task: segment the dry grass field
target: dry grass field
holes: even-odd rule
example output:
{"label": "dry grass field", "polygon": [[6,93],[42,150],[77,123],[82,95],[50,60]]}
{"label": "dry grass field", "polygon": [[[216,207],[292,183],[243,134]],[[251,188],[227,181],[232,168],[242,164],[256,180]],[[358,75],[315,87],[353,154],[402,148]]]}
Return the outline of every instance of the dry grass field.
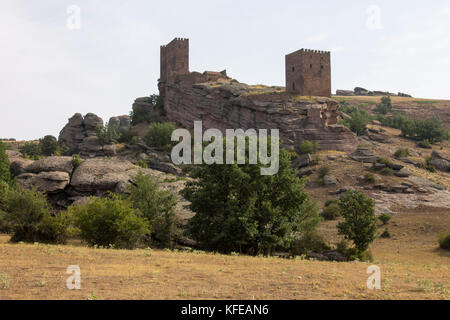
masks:
{"label": "dry grass field", "polygon": [[[450,230],[449,210],[442,209],[420,208],[414,210],[404,211],[394,216],[388,226],[393,238],[376,240],[371,248],[374,258],[373,263],[352,262],[344,263],[311,261],[307,260],[225,255],[199,252],[181,252],[146,249],[130,250],[99,249],[89,248],[75,241],[65,246],[37,244],[10,244],[8,235],[0,235],[0,299],[450,299],[450,252],[438,249],[437,240],[439,233]],[[366,288],[366,268],[372,264],[381,267],[382,289],[372,291]],[[67,290],[66,285],[66,270],[69,265],[78,265],[81,270],[81,290]],[[339,240],[335,227],[336,222],[325,222],[318,231],[333,243]]]}

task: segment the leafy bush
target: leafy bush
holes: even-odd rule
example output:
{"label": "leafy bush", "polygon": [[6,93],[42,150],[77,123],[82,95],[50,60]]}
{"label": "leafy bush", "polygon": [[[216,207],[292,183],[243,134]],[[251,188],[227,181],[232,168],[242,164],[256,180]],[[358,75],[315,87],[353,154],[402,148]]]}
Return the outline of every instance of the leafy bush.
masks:
{"label": "leafy bush", "polygon": [[147,220],[141,216],[140,212],[132,207],[132,203],[130,201],[117,198],[115,195],[110,198],[102,198],[94,197],[86,204],[82,206],[73,206],[69,207],[69,213],[74,217],[75,226],[79,228],[81,236],[90,245],[96,245],[104,247],[113,246],[117,248],[135,248],[150,232]]}
{"label": "leafy bush", "polygon": [[341,214],[345,220],[337,225],[339,233],[349,240],[352,240],[357,250],[361,253],[367,250],[370,244],[375,238],[377,230],[376,223],[376,219],[374,211],[374,203],[373,199],[367,197],[359,191],[355,191],[349,190],[339,198],[339,206]]}
{"label": "leafy bush", "polygon": [[310,252],[314,252],[319,253],[330,250],[331,249],[327,243],[325,242],[323,238],[315,233],[306,233],[298,239],[293,242],[289,250],[290,253],[296,256],[305,255]]}
{"label": "leafy bush", "polygon": [[376,112],[380,113],[384,115],[393,110],[392,109],[391,98],[388,96],[386,96],[381,98],[381,103],[377,104]]}
{"label": "leafy bush", "polygon": [[373,258],[371,253],[368,250],[361,252],[356,248],[352,247],[349,247],[349,243],[344,239],[337,244],[337,246],[336,250],[342,254],[350,261],[356,261],[354,260],[363,261],[372,261]]}
{"label": "leafy bush", "polygon": [[[212,249],[227,252],[243,252],[251,254],[269,253],[276,247],[289,248],[294,240],[296,232],[308,233],[313,231],[320,220],[316,206],[305,191],[306,178],[299,179],[291,166],[290,156],[285,150],[281,148],[279,159],[279,170],[277,174],[271,176],[261,175],[260,170],[263,164],[252,165],[248,164],[200,165],[190,172],[194,180],[187,182],[186,186],[182,193],[187,200],[192,203],[188,207],[197,214],[189,221],[189,231],[192,237],[200,243]],[[246,152],[248,155],[248,144]]]}
{"label": "leafy bush", "polygon": [[381,164],[383,164],[387,166],[388,167],[392,166],[393,164],[393,163],[390,159],[386,158],[379,158],[377,162]]}
{"label": "leafy bush", "polygon": [[10,179],[10,164],[8,156],[6,153],[6,147],[4,143],[0,141],[0,183],[3,182],[9,183]]}
{"label": "leafy bush", "polygon": [[364,134],[368,123],[372,120],[371,116],[366,111],[353,106],[351,107],[346,105],[342,106],[341,104],[341,111],[349,115],[352,119],[344,119],[341,123],[359,136]]}
{"label": "leafy bush", "polygon": [[75,169],[79,167],[83,162],[83,161],[80,156],[81,155],[76,154],[72,156],[72,164],[74,168]]}
{"label": "leafy bush", "polygon": [[419,167],[433,173],[437,171],[433,164],[431,163],[432,159],[431,157],[427,157],[423,163],[419,163],[418,166]]}
{"label": "leafy bush", "polygon": [[340,209],[338,204],[336,203],[331,203],[331,204],[327,206],[323,209],[322,216],[325,220],[336,220],[340,215]]}
{"label": "leafy bush", "polygon": [[378,219],[384,224],[382,225],[386,225],[391,219],[391,215],[387,214],[383,214],[378,217]]}
{"label": "leafy bush", "polygon": [[364,177],[365,181],[369,182],[370,183],[374,183],[376,182],[376,178],[374,174],[372,173],[366,173]]}
{"label": "leafy bush", "polygon": [[446,233],[441,235],[439,241],[440,248],[448,250],[450,250],[450,233]]}
{"label": "leafy bush", "polygon": [[148,165],[146,161],[141,159],[140,160],[134,161],[134,163],[135,165],[145,169],[146,168],[148,168]]}
{"label": "leafy bush", "polygon": [[55,154],[57,152],[58,148],[58,143],[57,139],[53,136],[52,135],[48,135],[43,138],[39,140],[39,144],[42,155],[47,156],[51,156]]}
{"label": "leafy bush", "polygon": [[19,148],[19,150],[25,158],[38,159],[41,157],[42,157],[42,151],[39,143],[31,142],[26,142],[24,145]]}
{"label": "leafy bush", "polygon": [[171,139],[172,132],[176,129],[175,123],[167,122],[165,123],[153,123],[150,125],[148,133],[145,137],[145,141],[148,146],[159,148],[165,148],[170,147],[173,143]]}
{"label": "leafy bush", "polygon": [[151,176],[140,173],[135,177],[134,183],[129,186],[129,199],[135,209],[139,209],[142,214],[149,222],[153,238],[157,239],[162,244],[166,246],[171,246],[178,236],[177,223],[175,213],[176,200],[174,195],[168,190],[159,190],[157,183]]}
{"label": "leafy bush", "polygon": [[393,170],[391,168],[387,167],[386,167],[382,169],[381,168],[380,174],[387,176],[389,176],[393,174]]}
{"label": "leafy bush", "polygon": [[339,200],[337,199],[330,199],[326,201],[324,205],[326,206],[324,207],[326,207],[332,204],[338,204]]}
{"label": "leafy bush", "polygon": [[119,135],[118,142],[122,143],[126,143],[128,144],[132,142],[133,138],[135,138],[137,137],[136,133],[135,133],[130,129],[125,130],[121,131]]}
{"label": "leafy bush", "polygon": [[119,137],[119,134],[114,126],[112,126],[107,123],[102,127],[97,127],[97,137],[99,145],[103,146],[106,145],[111,144],[116,142]]}
{"label": "leafy bush", "polygon": [[318,170],[319,177],[322,178],[327,175],[329,175],[330,171],[330,167],[327,165],[323,165],[325,166],[321,166]]}
{"label": "leafy bush", "polygon": [[45,194],[37,191],[23,189],[11,188],[7,191],[4,207],[3,222],[12,233],[11,241],[16,242],[22,241],[26,242],[63,243],[67,240],[70,221],[70,216],[65,212],[56,213],[51,211]]}
{"label": "leafy bush", "polygon": [[391,236],[389,231],[387,230],[389,229],[385,229],[381,235],[379,236],[382,238],[390,238]]}
{"label": "leafy bush", "polygon": [[301,154],[314,154],[317,152],[318,148],[318,143],[307,140],[303,141],[298,149],[298,153]]}
{"label": "leafy bush", "polygon": [[417,146],[424,149],[431,149],[432,147],[432,146],[428,139],[424,139],[426,140],[423,140],[417,143]]}
{"label": "leafy bush", "polygon": [[408,148],[401,148],[397,149],[394,155],[397,158],[406,158],[410,156],[410,152]]}

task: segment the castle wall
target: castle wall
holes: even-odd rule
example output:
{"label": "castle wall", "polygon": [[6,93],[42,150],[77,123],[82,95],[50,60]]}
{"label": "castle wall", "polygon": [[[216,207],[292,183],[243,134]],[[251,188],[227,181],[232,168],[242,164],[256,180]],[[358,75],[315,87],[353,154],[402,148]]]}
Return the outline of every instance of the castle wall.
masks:
{"label": "castle wall", "polygon": [[302,49],[286,56],[286,92],[297,94],[304,96],[312,96],[331,97],[331,76],[330,53],[316,50],[308,50]]}
{"label": "castle wall", "polygon": [[189,39],[176,38],[167,45],[161,46],[160,65],[160,81],[163,82],[170,81],[174,81],[175,75],[184,75],[189,74]]}

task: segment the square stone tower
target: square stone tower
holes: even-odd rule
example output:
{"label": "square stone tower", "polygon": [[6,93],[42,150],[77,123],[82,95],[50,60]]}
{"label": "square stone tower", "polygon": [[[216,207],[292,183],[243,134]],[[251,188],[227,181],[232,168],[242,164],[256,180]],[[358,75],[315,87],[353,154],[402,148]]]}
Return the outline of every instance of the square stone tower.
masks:
{"label": "square stone tower", "polygon": [[160,50],[160,82],[169,82],[173,80],[176,75],[185,75],[189,74],[189,39],[179,38],[174,38],[169,44],[161,46]]}
{"label": "square stone tower", "polygon": [[331,97],[331,75],[330,52],[314,50],[302,49],[287,55],[286,56],[286,92],[306,96],[314,96]]}

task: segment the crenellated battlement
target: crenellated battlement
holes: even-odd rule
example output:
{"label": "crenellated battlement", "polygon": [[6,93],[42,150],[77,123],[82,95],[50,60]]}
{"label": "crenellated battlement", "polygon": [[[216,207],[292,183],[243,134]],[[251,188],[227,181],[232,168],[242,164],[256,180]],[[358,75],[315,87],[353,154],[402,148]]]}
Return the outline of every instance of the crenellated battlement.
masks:
{"label": "crenellated battlement", "polygon": [[290,93],[299,94],[305,96],[320,96],[331,97],[331,67],[330,63],[331,55],[330,51],[326,51],[307,49],[301,49],[290,54],[286,55],[286,91]]}

